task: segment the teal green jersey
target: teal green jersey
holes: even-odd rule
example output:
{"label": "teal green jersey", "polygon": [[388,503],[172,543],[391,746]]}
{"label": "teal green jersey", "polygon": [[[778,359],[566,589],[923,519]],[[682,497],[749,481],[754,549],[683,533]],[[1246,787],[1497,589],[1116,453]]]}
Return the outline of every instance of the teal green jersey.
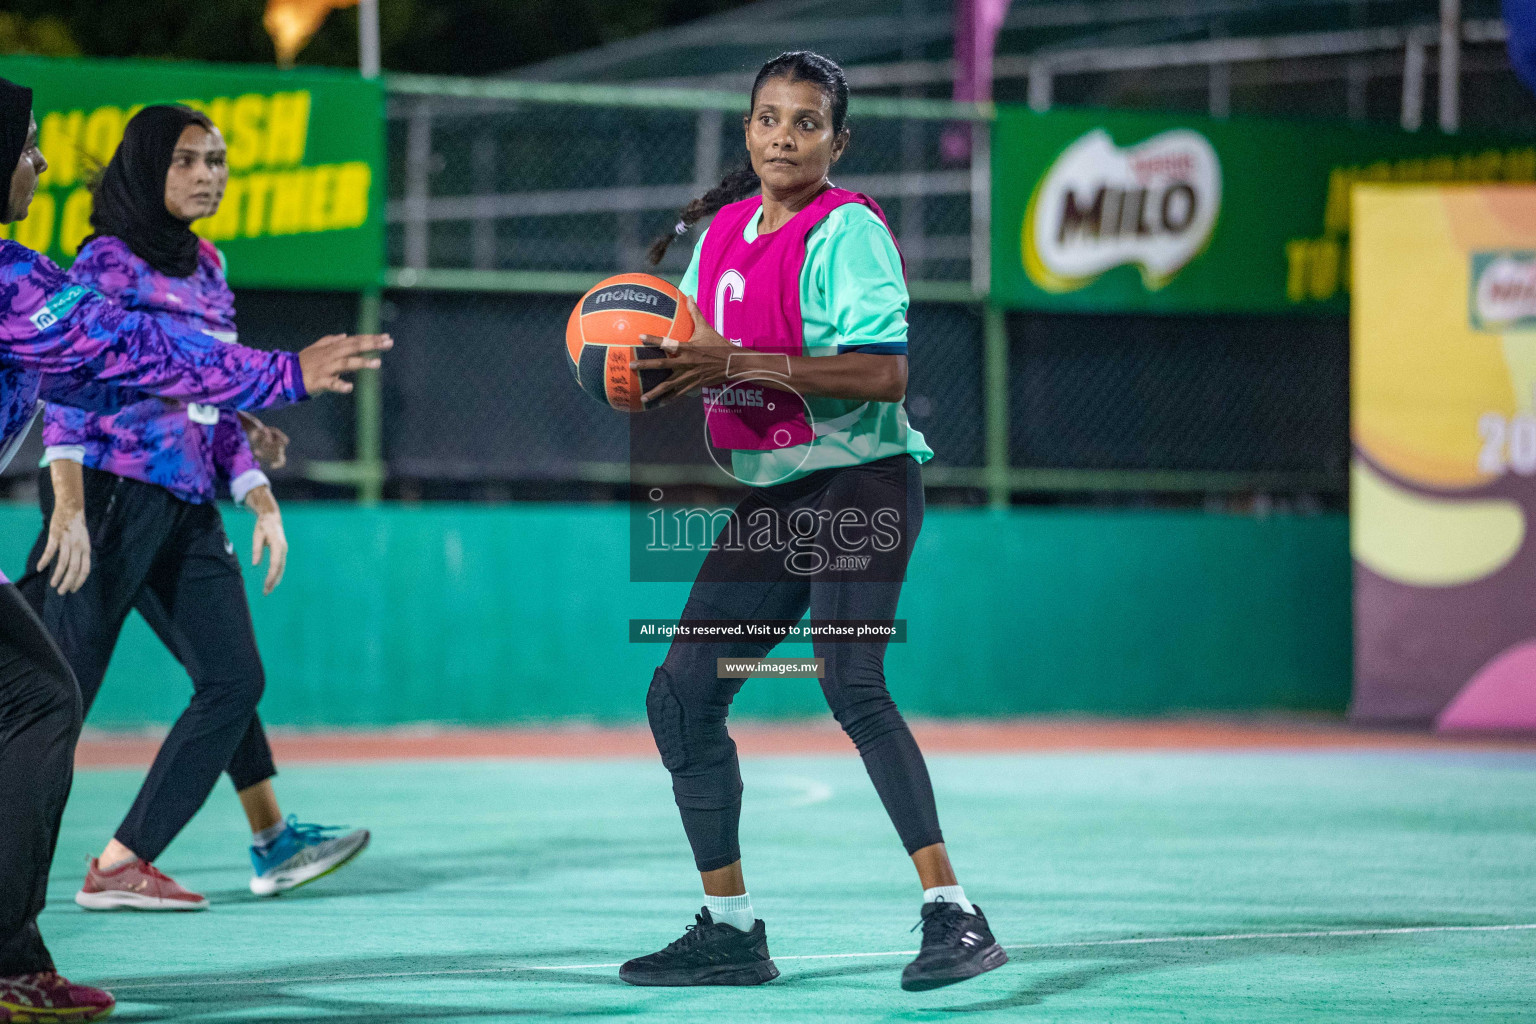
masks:
{"label": "teal green jersey", "polygon": [[[800,302],[804,331],[804,354],[823,357],[851,351],[906,355],[908,342],[906,316],[909,300],[898,252],[887,228],[869,208],[860,203],[847,203],[832,210],[806,237],[806,256],[800,278]],[[733,474],[748,485],[763,486],[791,481],[821,469],[856,465],[905,453],[924,463],[933,456],[921,433],[910,426],[902,402],[868,402],[811,396],[804,399],[819,429],[835,423],[837,428],[804,445],[768,451],[735,450],[732,454]],[[700,253],[706,232],[702,233],[680,287],[697,301]],[[757,239],[761,210],[744,227],[744,240],[750,243]]]}

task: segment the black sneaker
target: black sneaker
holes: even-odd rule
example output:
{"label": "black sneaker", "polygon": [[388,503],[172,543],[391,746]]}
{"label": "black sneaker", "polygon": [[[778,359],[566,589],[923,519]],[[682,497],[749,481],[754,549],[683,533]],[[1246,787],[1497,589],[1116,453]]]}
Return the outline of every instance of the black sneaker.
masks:
{"label": "black sneaker", "polygon": [[957,903],[938,901],[923,904],[921,923],[923,939],[918,957],[903,970],[901,988],[908,991],[922,991],[942,987],[972,978],[1001,966],[1008,961],[1007,953],[995,940],[980,907],[975,907],[975,914],[966,914]]}
{"label": "black sneaker", "polygon": [[756,919],[751,930],[744,932],[730,925],[714,921],[708,909],[702,907],[695,924],[688,926],[683,936],[658,952],[630,960],[620,968],[619,977],[628,984],[648,986],[749,985],[761,984],[779,977],[779,972],[769,955],[764,922]]}

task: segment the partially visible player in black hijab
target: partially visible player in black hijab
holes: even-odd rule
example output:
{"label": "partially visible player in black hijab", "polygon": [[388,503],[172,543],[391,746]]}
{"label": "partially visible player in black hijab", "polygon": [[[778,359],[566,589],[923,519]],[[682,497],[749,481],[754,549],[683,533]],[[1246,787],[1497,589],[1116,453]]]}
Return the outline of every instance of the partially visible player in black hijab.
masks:
{"label": "partially visible player in black hijab", "polygon": [[[6,204],[0,219],[7,223],[24,218],[41,170],[30,164],[26,170],[20,167],[23,155],[28,151],[34,127],[32,115],[32,90],[0,78],[0,170],[7,174]],[[15,194],[18,186],[23,191],[21,196]]]}
{"label": "partially visible player in black hijab", "polygon": [[122,141],[95,187],[90,222],[97,235],[115,236],[127,244],[133,253],[162,273],[175,277],[188,277],[197,271],[198,241],[189,224],[168,211],[165,200],[166,179],[178,140],[187,126],[195,124],[213,132],[213,123],[198,111],[180,105],[157,105],[144,108],[128,122]]}
{"label": "partially visible player in black hijab", "polygon": [[[0,241],[0,353],[0,466],[25,432],[47,380],[50,401],[70,401],[96,374],[106,373],[113,388],[235,408],[261,408],[328,391],[351,390],[342,374],[379,363],[363,353],[392,347],[387,336],[332,336],[297,355],[259,353],[233,345],[185,351],[149,317],[121,310],[93,291],[72,285],[49,259],[13,241]],[[61,816],[70,788],[75,747],[81,726],[81,696],[72,670],[24,598],[0,573],[0,1021],[25,1020],[37,1024],[95,1021],[112,1012],[111,994],[61,978],[37,928]],[[3,221],[23,220],[47,163],[37,146],[30,90],[0,78],[0,172],[5,178]],[[174,262],[182,244],[170,225],[143,221],[148,247]],[[172,136],[159,170],[158,200],[163,207],[168,160],[185,121]],[[182,222],[195,256],[197,242]]]}
{"label": "partially visible player in black hijab", "polygon": [[[48,870],[54,852],[58,822],[70,788],[74,741],[80,728],[79,691],[68,664],[18,591],[0,575],[0,1020],[91,1021],[111,1013],[115,1001],[108,992],[73,984],[58,976],[35,921],[45,902]],[[36,148],[31,89],[0,79],[0,173],[5,173],[4,222],[24,219],[46,162]]]}
{"label": "partially visible player in black hijab", "polygon": [[0,166],[13,167],[19,160],[24,149],[32,114],[32,90],[0,78],[0,162]]}

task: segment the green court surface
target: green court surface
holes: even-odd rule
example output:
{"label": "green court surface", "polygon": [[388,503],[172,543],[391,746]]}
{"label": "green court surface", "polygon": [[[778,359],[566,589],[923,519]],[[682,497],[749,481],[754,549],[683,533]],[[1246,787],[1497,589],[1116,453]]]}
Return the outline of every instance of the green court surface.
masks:
{"label": "green court surface", "polygon": [[651,761],[390,762],[292,767],[276,780],[286,808],[307,819],[372,827],[375,843],[355,864],[292,895],[261,902],[247,893],[243,820],[226,784],[159,864],[215,904],[198,915],[88,914],[70,902],[85,865],[131,802],[138,772],[86,771],[77,776],[42,925],[65,974],[114,989],[122,1021],[193,1020],[335,1021],[709,1020],[717,1021],[1022,1020],[1061,1022],[1536,1021],[1536,754],[1513,752],[1133,753],[932,757],[946,835],[968,893],[986,910],[1013,963],[978,980],[932,993],[902,993],[898,973],[918,941],[916,880],[856,758],[755,758],[748,763],[743,835],[748,884],[784,976],[755,989],[636,989],[618,982],[616,963],[674,939],[701,901],[663,770]]}

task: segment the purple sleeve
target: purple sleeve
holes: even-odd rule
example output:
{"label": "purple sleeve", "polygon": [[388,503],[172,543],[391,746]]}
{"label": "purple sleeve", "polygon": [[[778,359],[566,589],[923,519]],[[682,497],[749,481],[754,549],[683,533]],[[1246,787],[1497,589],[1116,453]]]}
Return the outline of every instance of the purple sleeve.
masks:
{"label": "purple sleeve", "polygon": [[43,418],[43,442],[46,447],[55,447],[82,444],[87,437],[88,413],[83,410],[52,404],[46,407]]}
{"label": "purple sleeve", "polygon": [[218,471],[230,481],[238,480],[245,473],[261,468],[249,445],[249,441],[237,415],[223,410],[215,427],[212,449],[213,458]]}
{"label": "purple sleeve", "polygon": [[138,304],[132,301],[124,301],[124,295],[134,287],[139,275],[130,263],[131,252],[118,238],[105,236],[93,240],[82,248],[66,276],[71,282],[85,285],[125,308],[130,308]]}
{"label": "purple sleeve", "polygon": [[52,377],[45,386],[50,401],[70,403],[70,391],[81,390],[88,398],[79,404],[101,408],[105,390],[120,392],[127,401],[139,392],[238,409],[264,409],[307,398],[297,355],[284,352],[264,352],[218,341],[192,329],[158,323],[151,315],[125,312],[85,285],[71,284],[51,261],[12,242],[0,240],[0,365],[39,371]]}

